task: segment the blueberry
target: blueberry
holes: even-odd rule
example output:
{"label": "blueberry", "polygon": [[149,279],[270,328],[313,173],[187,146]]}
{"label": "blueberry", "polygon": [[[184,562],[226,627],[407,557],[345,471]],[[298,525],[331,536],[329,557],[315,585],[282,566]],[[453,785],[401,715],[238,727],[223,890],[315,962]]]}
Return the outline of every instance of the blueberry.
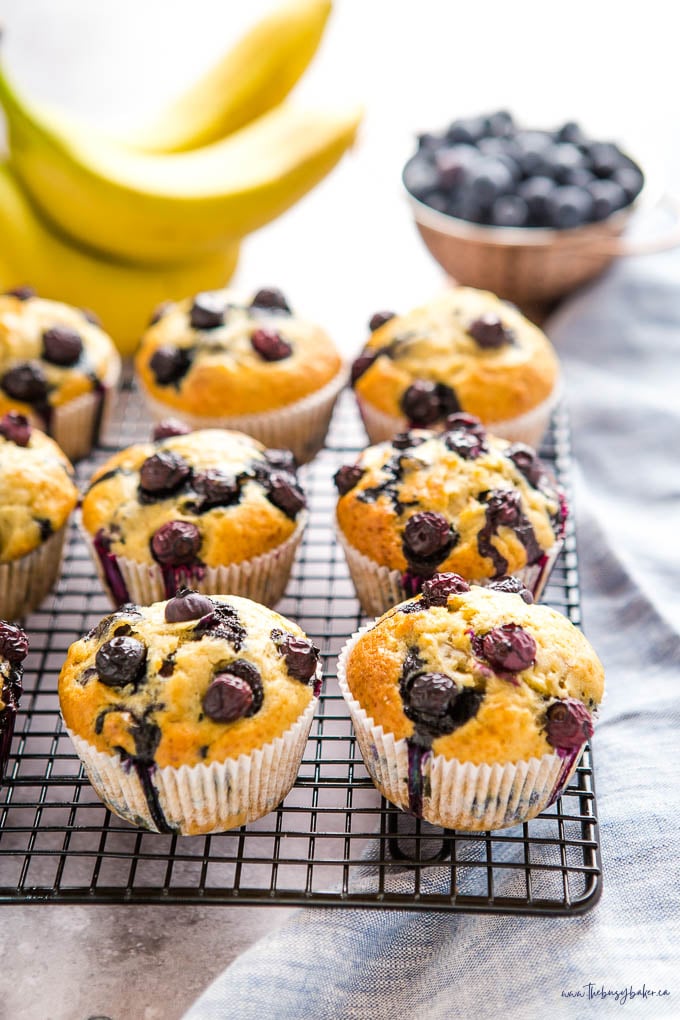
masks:
{"label": "blueberry", "polygon": [[364,373],[368,370],[375,360],[380,352],[378,349],[364,352],[355,359],[351,367],[351,385],[354,386]]}
{"label": "blueberry", "polygon": [[622,189],[625,195],[626,200],[625,204],[632,202],[638,195],[642,188],[643,184],[643,176],[640,170],[632,165],[624,165],[617,168],[612,175],[612,180],[618,184]]}
{"label": "blueberry", "polygon": [[519,594],[526,604],[532,604],[534,600],[533,594],[524,584],[520,579],[512,575],[497,578],[487,583],[488,589],[505,593]]}
{"label": "blueberry", "polygon": [[584,705],[576,699],[568,698],[550,704],[546,712],[545,727],[548,741],[553,747],[569,749],[576,749],[586,742],[593,734],[592,717]]}
{"label": "blueberry", "polygon": [[353,489],[364,474],[364,470],[358,465],[343,465],[334,473],[334,482],[340,495],[343,496]]}
{"label": "blueberry", "polygon": [[593,202],[593,219],[598,221],[606,218],[619,209],[624,207],[628,202],[627,196],[620,184],[614,179],[596,179],[588,186]]}
{"label": "blueberry", "polygon": [[168,438],[189,434],[192,430],[189,426],[177,419],[169,418],[162,421],[154,426],[152,434],[153,441],[159,441]]}
{"label": "blueberry", "polygon": [[127,636],[116,636],[101,646],[95,655],[95,665],[100,681],[109,687],[123,687],[129,684],[137,684],[146,663],[147,649],[143,642],[133,637]]}
{"label": "blueberry", "polygon": [[226,306],[224,296],[215,292],[203,292],[196,295],[191,306],[189,317],[192,328],[199,330],[213,329],[222,326],[225,321]]}
{"label": "blueberry", "polygon": [[588,188],[597,178],[587,169],[583,167],[575,167],[577,168],[567,169],[562,173],[561,183],[583,188]]}
{"label": "blueberry", "polygon": [[202,541],[200,531],[193,523],[182,521],[170,521],[160,526],[154,534],[151,541],[151,548],[154,558],[162,564],[172,566],[188,565],[194,563]]}
{"label": "blueberry", "polygon": [[543,151],[543,159],[542,172],[560,183],[566,183],[566,175],[573,170],[587,168],[587,161],[582,151],[575,145],[568,143],[557,143],[549,146]]}
{"label": "blueberry", "polygon": [[555,133],[555,139],[559,142],[565,142],[580,146],[586,146],[589,140],[578,123],[574,121],[567,121]]}
{"label": "blueberry", "polygon": [[0,655],[9,662],[14,665],[18,665],[25,659],[29,649],[28,639],[23,629],[16,625],[5,621],[0,621]]}
{"label": "blueberry", "polygon": [[448,214],[469,222],[484,224],[487,220],[487,207],[479,201],[472,192],[470,187],[466,186],[448,205],[447,210]]}
{"label": "blueberry", "polygon": [[506,672],[519,672],[529,667],[535,661],[536,651],[536,643],[532,635],[516,623],[508,623],[494,628],[483,636],[481,644],[482,654],[494,669]]}
{"label": "blueberry", "polygon": [[449,425],[450,420],[457,416],[449,416],[446,423],[446,430],[443,435],[443,440],[446,447],[465,460],[474,460],[488,449],[486,441],[486,431],[480,423],[472,425],[464,423]]}
{"label": "blueberry", "polygon": [[548,200],[555,188],[555,182],[550,178],[543,175],[536,175],[521,182],[518,186],[517,193],[527,204],[531,224],[537,226],[543,226],[547,225],[548,209]]}
{"label": "blueberry", "polygon": [[251,344],[253,348],[264,361],[271,362],[275,362],[288,358],[292,353],[293,348],[290,343],[283,338],[278,332],[270,329],[259,328],[254,331],[251,336]]}
{"label": "blueberry", "polygon": [[418,149],[425,153],[433,153],[444,143],[444,139],[440,135],[430,132],[425,132],[417,135],[417,143]]}
{"label": "blueberry", "polygon": [[517,195],[505,195],[496,199],[492,206],[489,219],[492,224],[503,227],[525,227],[529,221],[529,211],[526,202]]}
{"label": "blueberry", "polygon": [[289,674],[295,679],[306,682],[312,679],[316,673],[320,651],[312,642],[305,638],[275,630],[273,630],[271,636],[280,654],[284,657]]}
{"label": "blueberry", "polygon": [[593,199],[588,191],[581,188],[567,185],[555,188],[547,201],[549,224],[557,229],[566,229],[578,227],[588,222],[592,218],[593,206]]}
{"label": "blueberry", "polygon": [[[237,611],[230,604],[214,603],[212,612],[200,618],[193,629],[193,636],[195,640],[200,640],[206,636],[227,641],[233,645],[234,649],[238,652],[241,648],[247,636],[246,630],[239,620]],[[233,669],[233,664],[228,668]],[[240,671],[238,675],[244,675]]]}
{"label": "blueberry", "polygon": [[156,496],[166,496],[178,490],[187,480],[191,472],[191,468],[185,460],[179,455],[170,450],[162,450],[145,460],[140,469],[140,486],[144,494],[150,494]]}
{"label": "blueberry", "polygon": [[481,116],[474,117],[460,118],[452,122],[448,128],[446,133],[446,137],[449,142],[454,143],[474,144],[487,134],[489,128],[485,117]]}
{"label": "blueberry", "polygon": [[149,321],[149,326],[152,326],[158,323],[170,310],[173,306],[173,302],[168,300],[159,304],[154,310]]}
{"label": "blueberry", "polygon": [[149,362],[149,366],[155,378],[158,385],[167,385],[179,381],[187,372],[191,363],[191,356],[189,350],[168,345],[162,345],[155,350]]}
{"label": "blueberry", "polygon": [[514,183],[512,174],[504,163],[491,157],[481,157],[474,166],[469,185],[471,196],[484,206],[491,206],[497,197],[511,191]]}
{"label": "blueberry", "polygon": [[438,191],[431,194],[426,198],[422,200],[430,207],[439,212],[448,213],[450,203],[449,198],[446,193]]}
{"label": "blueberry", "polygon": [[424,201],[438,188],[439,178],[436,168],[420,153],[408,160],[403,173],[403,179],[406,189],[417,199]]}
{"label": "blueberry", "polygon": [[268,497],[271,502],[285,513],[289,518],[294,520],[297,515],[306,505],[305,495],[292,476],[282,472],[273,472],[269,478],[268,489]]}
{"label": "blueberry", "polygon": [[409,677],[401,684],[400,689],[406,716],[414,722],[418,728],[435,737],[451,732],[468,721],[476,715],[483,699],[483,692],[468,688],[460,688],[450,676],[436,672],[423,672]]}
{"label": "blueberry", "polygon": [[512,114],[506,110],[500,110],[491,114],[486,118],[487,124],[487,130],[490,135],[497,138],[507,138],[513,135],[515,131],[515,123]]}
{"label": "blueberry", "polygon": [[234,476],[218,468],[211,468],[197,474],[193,477],[192,486],[203,498],[201,505],[201,511],[215,507],[229,505],[237,500],[240,494],[240,485]]}
{"label": "blueberry", "polygon": [[404,529],[403,543],[405,556],[408,560],[413,556],[419,559],[432,557],[441,553],[439,558],[443,559],[451,546],[451,527],[447,519],[441,514],[431,511],[422,511],[416,513],[409,518]]}
{"label": "blueberry", "polygon": [[596,176],[604,178],[611,177],[616,169],[625,164],[626,160],[619,148],[615,144],[608,142],[596,142],[589,144],[586,151],[590,161],[591,167]]}
{"label": "blueberry", "polygon": [[3,390],[12,398],[28,403],[35,403],[42,402],[47,398],[48,384],[41,367],[35,362],[25,362],[17,365],[7,371],[0,382]]}
{"label": "blueberry", "polygon": [[505,455],[510,458],[521,473],[534,488],[538,488],[545,476],[546,472],[544,466],[533,448],[521,443],[515,443],[506,448]]}
{"label": "blueberry", "polygon": [[32,427],[28,419],[23,415],[14,411],[9,411],[0,420],[0,434],[7,440],[13,442],[18,446],[25,447],[29,444],[32,432]]}
{"label": "blueberry", "polygon": [[518,151],[518,161],[524,175],[528,177],[540,172],[544,161],[544,152],[552,143],[552,138],[549,132],[543,131],[521,131],[516,133],[514,141]]}
{"label": "blueberry", "polygon": [[426,441],[426,436],[418,436],[414,433],[410,431],[404,431],[395,435],[391,441],[392,445],[395,450],[404,450],[413,448],[418,446]]}
{"label": "blueberry", "polygon": [[423,582],[421,604],[427,608],[434,606],[446,606],[450,594],[460,594],[470,590],[470,585],[458,574],[451,572],[444,572],[437,574]]}
{"label": "blueberry", "polygon": [[11,296],[20,301],[27,301],[36,296],[36,292],[35,289],[29,286],[19,286],[3,292],[5,296]]}
{"label": "blueberry", "polygon": [[396,313],[389,311],[380,311],[373,314],[369,322],[369,328],[371,332],[374,332],[383,325],[395,317]]}
{"label": "blueberry", "polygon": [[446,415],[459,409],[458,401],[453,390],[444,384],[423,380],[417,380],[408,387],[401,399],[401,409],[409,421],[415,426],[426,427],[434,423]]}
{"label": "blueberry", "polygon": [[459,187],[464,181],[468,180],[473,167],[479,160],[479,154],[476,149],[468,145],[456,145],[440,149],[435,156],[435,167],[437,171],[439,188],[446,192],[452,191]]}
{"label": "blueberry", "polygon": [[181,588],[176,595],[166,603],[164,614],[166,622],[171,623],[185,622],[202,618],[215,610],[215,603],[206,596],[187,588]]}
{"label": "blueberry", "polygon": [[487,515],[496,527],[501,526],[514,527],[520,523],[522,515],[522,506],[519,492],[509,489],[498,489],[490,492],[487,496]]}
{"label": "blueberry", "polygon": [[49,362],[61,366],[71,366],[79,360],[83,350],[83,343],[79,333],[74,330],[63,327],[52,327],[42,332],[43,358]]}
{"label": "blueberry", "polygon": [[513,332],[505,326],[499,316],[491,312],[487,312],[472,322],[469,326],[467,332],[482,349],[496,349],[513,342]]}
{"label": "blueberry", "polygon": [[204,713],[213,721],[223,723],[231,722],[252,715],[253,697],[253,692],[247,681],[230,672],[226,671],[217,675],[210,684],[203,698],[202,705]]}
{"label": "blueberry", "polygon": [[251,302],[251,308],[275,311],[291,314],[291,309],[286,298],[280,288],[268,287],[257,291]]}

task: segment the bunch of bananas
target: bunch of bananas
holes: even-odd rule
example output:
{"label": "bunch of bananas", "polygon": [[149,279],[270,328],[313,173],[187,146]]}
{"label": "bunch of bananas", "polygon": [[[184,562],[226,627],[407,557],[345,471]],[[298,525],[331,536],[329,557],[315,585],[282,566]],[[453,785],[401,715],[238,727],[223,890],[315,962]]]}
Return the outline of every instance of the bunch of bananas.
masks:
{"label": "bunch of bananas", "polygon": [[123,353],[131,353],[156,303],[224,285],[236,268],[241,238],[280,215],[314,186],[332,169],[355,138],[362,113],[355,107],[337,111],[300,109],[284,100],[310,62],[320,42],[331,5],[329,0],[291,0],[256,25],[221,61],[145,130],[127,138],[113,138],[60,112],[29,103],[13,88],[0,65],[0,98],[6,117],[10,156],[0,167],[0,290],[29,282],[42,295],[95,310]]}

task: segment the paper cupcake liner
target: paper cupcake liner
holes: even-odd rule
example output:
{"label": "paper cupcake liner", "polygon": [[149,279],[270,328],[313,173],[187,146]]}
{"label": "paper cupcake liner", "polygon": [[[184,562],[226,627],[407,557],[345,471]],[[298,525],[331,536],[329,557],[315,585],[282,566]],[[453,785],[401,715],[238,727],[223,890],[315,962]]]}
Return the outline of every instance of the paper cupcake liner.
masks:
{"label": "paper cupcake liner", "polygon": [[211,834],[241,826],[274,810],[291,789],[297,776],[318,700],[313,697],[309,705],[295,723],[279,737],[247,754],[220,763],[159,767],[137,767],[118,756],[99,751],[90,743],[67,729],[95,792],[110,810],[132,824],[157,832],[173,832],[183,835]]}
{"label": "paper cupcake liner", "polygon": [[[337,528],[338,538],[343,548],[350,575],[359,601],[365,614],[372,616],[380,616],[394,606],[418,593],[405,587],[402,572],[377,563],[350,544],[340,529]],[[513,571],[513,576],[518,577],[532,593],[535,601],[539,601],[547,581],[564,544],[562,539],[558,539],[544,555],[538,563]],[[491,578],[465,578],[472,583],[487,584]]]}
{"label": "paper cupcake liner", "polygon": [[200,565],[164,569],[157,563],[140,563],[125,557],[106,553],[104,562],[94,544],[93,537],[83,530],[101,581],[114,606],[119,606],[127,601],[142,605],[148,605],[172,597],[180,587],[186,586],[207,594],[229,594],[242,596],[272,607],[282,598],[289,579],[298,546],[302,538],[307,521],[307,515],[303,513],[289,538],[272,550],[238,563],[211,567]]}
{"label": "paper cupcake liner", "polygon": [[[434,825],[466,831],[490,830],[509,827],[533,818],[555,801],[566,787],[583,752],[581,747],[564,759],[556,752],[524,761],[490,765],[477,765],[426,752],[420,757],[419,784],[422,794],[418,799],[418,815]],[[338,678],[341,691],[348,707],[364,763],[375,785],[387,800],[404,810],[414,814],[412,766],[409,762],[409,745],[407,739],[397,739],[374,722],[351,693],[346,678],[347,659],[357,640],[369,627],[364,627],[352,637],[342,650],[338,662]]]}
{"label": "paper cupcake liner", "polygon": [[[561,387],[557,384],[551,394],[540,404],[525,414],[502,421],[484,423],[486,429],[489,433],[514,442],[520,442],[538,448],[548,428],[551,416],[561,397]],[[356,394],[359,410],[371,444],[382,442],[392,439],[396,433],[404,431],[408,428],[407,418],[389,415],[379,410]]]}
{"label": "paper cupcake liner", "polygon": [[63,405],[54,408],[49,429],[50,434],[70,460],[77,460],[87,455],[97,443],[100,436],[108,426],[121,369],[121,361],[116,353],[101,389],[77,397]]}
{"label": "paper cupcake liner", "polygon": [[244,432],[263,443],[266,447],[291,449],[299,465],[310,461],[323,446],[336,401],[347,380],[344,369],[321,389],[289,405],[270,411],[238,416],[207,417],[190,414],[161,402],[144,392],[145,399],[154,421],[158,422],[169,417],[176,417],[194,429],[220,428]]}
{"label": "paper cupcake liner", "polygon": [[66,522],[63,527],[55,532],[35,550],[20,558],[0,565],[0,619],[14,620],[24,617],[38,607],[45,598],[59,577],[67,527]]}

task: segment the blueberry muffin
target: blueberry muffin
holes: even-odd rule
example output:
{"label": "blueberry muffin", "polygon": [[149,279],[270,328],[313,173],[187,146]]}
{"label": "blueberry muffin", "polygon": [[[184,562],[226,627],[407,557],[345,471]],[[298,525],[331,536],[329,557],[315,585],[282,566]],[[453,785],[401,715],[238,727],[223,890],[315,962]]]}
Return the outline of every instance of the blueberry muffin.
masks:
{"label": "blueberry muffin", "polygon": [[402,808],[443,827],[468,830],[495,829],[517,824],[538,815],[562,793],[593,730],[593,715],[604,695],[604,673],[600,662],[586,638],[563,615],[547,607],[527,603],[521,594],[492,583],[487,587],[470,585],[458,575],[444,572],[427,581],[420,596],[399,605],[349,640],[340,657],[338,673],[367,769],[383,795]]}
{"label": "blueberry muffin", "polygon": [[26,417],[10,410],[0,419],[0,618],[17,619],[37,608],[58,578],[68,519],[78,500],[78,491],[73,480],[73,467],[54,441],[32,426]]}
{"label": "blueberry muffin", "polygon": [[306,498],[297,480],[295,462],[289,450],[268,450],[255,439],[239,432],[215,429],[189,433],[186,425],[172,421],[158,424],[153,441],[132,446],[113,455],[94,475],[82,501],[82,519],[101,578],[116,606],[132,600],[146,605],[173,595],[186,584],[207,593],[235,593],[273,605],[283,594],[306,520]]}
{"label": "blueberry muffin", "polygon": [[296,316],[281,291],[268,287],[247,298],[228,290],[205,293],[159,308],[142,340],[136,360],[137,374],[155,420],[173,414],[196,428],[222,427],[247,432],[268,446],[291,448],[300,464],[312,458],[323,444],[335,402],[345,380],[341,359],[328,335],[317,325]]}
{"label": "blueberry muffin", "polygon": [[77,459],[86,455],[96,443],[120,373],[120,359],[111,339],[100,327],[94,314],[51,300],[40,299],[30,288],[19,288],[0,296],[0,414],[10,409],[17,410],[55,439],[70,459]]}
{"label": "blueberry muffin", "polygon": [[15,625],[0,619],[0,781],[2,780],[10,751],[17,710],[22,692],[23,662],[28,652],[28,640],[23,630]]}
{"label": "blueberry muffin", "polygon": [[171,599],[144,608],[130,603],[101,621],[88,635],[71,646],[59,678],[59,698],[64,721],[95,790],[110,809],[132,823],[158,832],[192,834],[222,831],[246,823],[274,809],[294,783],[307,739],[320,685],[319,652],[295,623],[246,598],[210,596],[184,589]]}
{"label": "blueberry muffin", "polygon": [[428,304],[403,315],[381,312],[371,319],[372,336],[352,366],[352,383],[371,443],[388,439],[408,426],[432,427],[451,413],[461,411],[475,415],[496,435],[538,446],[545,431],[558,395],[559,366],[555,351],[546,336],[513,306],[487,292],[459,286],[444,292]]}
{"label": "blueberry muffin", "polygon": [[413,429],[363,451],[356,464],[341,467],[334,476],[339,495],[337,510],[338,531],[358,597],[366,614],[377,615],[421,589],[423,581],[437,571],[453,571],[476,583],[515,574],[538,600],[562,545],[567,512],[566,501],[547,468],[529,446],[493,436],[471,415],[456,413],[447,418],[443,431]]}

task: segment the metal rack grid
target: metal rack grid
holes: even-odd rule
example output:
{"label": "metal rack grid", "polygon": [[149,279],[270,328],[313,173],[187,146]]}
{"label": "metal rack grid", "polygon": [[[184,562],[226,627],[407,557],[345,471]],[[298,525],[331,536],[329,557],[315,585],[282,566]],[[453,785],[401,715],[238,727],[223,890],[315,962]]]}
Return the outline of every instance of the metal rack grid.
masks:
{"label": "metal rack grid", "polygon": [[[75,524],[71,531],[61,581],[39,611],[25,621],[32,648],[25,665],[25,689],[4,784],[0,790],[0,902],[21,902],[320,905],[523,914],[575,914],[593,907],[601,892],[601,867],[591,753],[588,747],[568,789],[553,807],[528,823],[505,830],[475,833],[445,831],[405,815],[382,798],[367,776],[335,678],[335,659],[346,638],[363,623],[341,552],[333,539],[334,470],[366,442],[350,394],[343,395],[336,412],[326,448],[303,472],[312,517],[285,597],[277,609],[298,622],[324,651],[326,682],[297,782],[278,810],[237,831],[205,837],[167,836],[140,831],[111,814],[92,791],[60,721],[56,689],[58,674],[68,646],[110,610]],[[81,483],[113,450],[149,435],[149,425],[136,392],[123,389],[104,445],[78,469]],[[544,595],[544,601],[580,624],[578,574],[573,528]],[[542,452],[553,465],[563,485],[568,485],[569,435],[563,412],[558,412]]]}

